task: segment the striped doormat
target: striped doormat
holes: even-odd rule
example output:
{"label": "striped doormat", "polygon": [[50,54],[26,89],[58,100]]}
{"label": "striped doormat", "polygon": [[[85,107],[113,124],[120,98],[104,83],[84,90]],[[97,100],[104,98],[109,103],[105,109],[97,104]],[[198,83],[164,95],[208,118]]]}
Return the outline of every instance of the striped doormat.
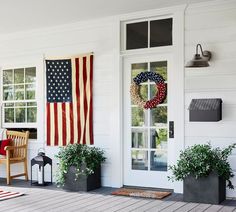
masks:
{"label": "striped doormat", "polygon": [[157,191],[149,190],[137,189],[121,188],[111,193],[113,195],[118,195],[125,196],[136,197],[149,198],[158,199],[162,199],[172,194],[170,193],[172,192],[161,191]]}
{"label": "striped doormat", "polygon": [[0,190],[0,201],[3,200],[14,198],[25,194],[18,192],[13,192]]}

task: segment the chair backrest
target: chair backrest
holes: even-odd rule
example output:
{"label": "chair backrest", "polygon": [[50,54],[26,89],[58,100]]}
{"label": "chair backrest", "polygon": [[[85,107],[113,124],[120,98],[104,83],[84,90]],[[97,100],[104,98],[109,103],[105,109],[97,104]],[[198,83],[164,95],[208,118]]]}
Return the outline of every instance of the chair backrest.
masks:
{"label": "chair backrest", "polygon": [[9,131],[7,130],[6,134],[7,138],[10,138],[12,140],[10,144],[12,146],[19,146],[26,145],[26,148],[21,148],[13,151],[11,157],[15,157],[13,158],[20,157],[27,157],[27,149],[28,145],[29,131],[23,132],[13,131]]}

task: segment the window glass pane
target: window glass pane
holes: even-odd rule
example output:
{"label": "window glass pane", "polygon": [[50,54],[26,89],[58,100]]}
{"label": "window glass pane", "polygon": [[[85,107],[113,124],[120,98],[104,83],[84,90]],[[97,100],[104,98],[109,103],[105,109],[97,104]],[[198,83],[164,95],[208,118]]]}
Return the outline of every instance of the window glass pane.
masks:
{"label": "window glass pane", "polygon": [[29,67],[31,68],[26,68],[25,71],[25,82],[27,83],[31,83],[36,81],[36,68],[34,67]]}
{"label": "window glass pane", "polygon": [[3,86],[3,100],[7,100],[5,101],[9,100],[13,100],[13,86]]}
{"label": "window glass pane", "polygon": [[132,81],[134,77],[135,77],[142,72],[143,72],[147,71],[148,67],[148,63],[135,63],[137,64],[132,64],[131,71],[131,76],[132,80],[131,78]]}
{"label": "window glass pane", "polygon": [[167,149],[158,149],[160,150],[152,151],[151,150],[150,157],[150,164],[151,168],[149,169],[156,171],[167,171]]}
{"label": "window glass pane", "polygon": [[5,123],[13,123],[14,121],[14,108],[5,108],[4,111],[5,115],[4,113],[5,117],[5,121],[4,119]]}
{"label": "window glass pane", "polygon": [[137,170],[148,170],[148,151],[142,150],[133,150],[131,151],[132,159],[132,169]]}
{"label": "window glass pane", "polygon": [[148,23],[147,21],[145,22],[134,23],[128,24],[126,26],[126,48],[127,50],[132,49],[147,48],[148,46]]}
{"label": "window glass pane", "polygon": [[28,101],[27,106],[37,106],[37,103],[35,102],[29,102]]}
{"label": "window glass pane", "polygon": [[13,84],[13,70],[3,70],[3,82],[4,86],[6,84]]}
{"label": "window glass pane", "polygon": [[19,103],[15,103],[15,107],[19,107],[26,106],[26,103],[21,102]]}
{"label": "window glass pane", "polygon": [[16,108],[15,110],[15,114],[16,122],[20,123],[25,122],[25,108]]}
{"label": "window glass pane", "polygon": [[163,77],[166,82],[167,80],[167,61],[162,61],[158,62],[152,62],[150,63],[150,67],[151,71],[155,72],[155,73],[159,74]]}
{"label": "window glass pane", "polygon": [[147,148],[148,146],[148,133],[147,129],[132,129],[132,148]]}
{"label": "window glass pane", "polygon": [[142,108],[138,107],[132,107],[132,126],[143,126],[147,125],[147,111],[144,111]]}
{"label": "window glass pane", "polygon": [[151,148],[164,149],[166,148],[167,140],[167,129],[165,128],[161,129],[151,129],[150,132],[150,146]]}
{"label": "window glass pane", "polygon": [[154,108],[149,112],[151,113],[150,116],[150,124],[151,126],[155,126],[160,128],[162,127],[166,127],[167,125],[167,107],[165,106],[160,106],[156,108]]}
{"label": "window glass pane", "polygon": [[36,122],[37,116],[37,108],[35,107],[31,107],[33,108],[27,108],[27,122]]}
{"label": "window glass pane", "polygon": [[6,103],[5,102],[4,107],[14,107],[14,103]]}
{"label": "window glass pane", "polygon": [[171,45],[172,45],[172,18],[168,18],[170,19],[166,19],[150,21],[150,47],[166,46]]}
{"label": "window glass pane", "polygon": [[15,95],[15,97],[14,95],[15,100],[24,100],[24,85],[15,85],[14,87]]}
{"label": "window glass pane", "polygon": [[26,99],[29,100],[35,99],[35,84],[28,84],[30,85],[25,85],[26,93]]}
{"label": "window glass pane", "polygon": [[14,84],[23,83],[24,83],[24,69],[22,68],[20,69],[15,69],[14,72]]}

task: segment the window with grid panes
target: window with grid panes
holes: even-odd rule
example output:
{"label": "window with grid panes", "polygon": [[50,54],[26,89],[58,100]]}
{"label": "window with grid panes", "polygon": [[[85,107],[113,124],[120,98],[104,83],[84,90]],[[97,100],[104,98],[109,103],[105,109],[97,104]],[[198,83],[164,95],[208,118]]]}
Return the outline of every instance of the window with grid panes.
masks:
{"label": "window with grid panes", "polygon": [[2,77],[2,107],[3,117],[2,124],[20,123],[24,123],[24,126],[38,122],[37,121],[37,113],[36,90],[36,67],[28,67],[24,68],[11,69],[3,70]]}

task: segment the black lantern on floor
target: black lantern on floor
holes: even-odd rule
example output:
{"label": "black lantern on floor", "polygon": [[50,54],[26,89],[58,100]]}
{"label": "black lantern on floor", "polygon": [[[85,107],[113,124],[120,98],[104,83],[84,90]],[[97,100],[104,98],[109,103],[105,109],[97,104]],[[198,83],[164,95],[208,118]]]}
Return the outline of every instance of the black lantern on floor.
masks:
{"label": "black lantern on floor", "polygon": [[[31,185],[45,186],[48,185],[52,184],[52,159],[46,156],[44,152],[39,152],[38,155],[31,160]],[[47,164],[49,164],[51,168],[51,182],[45,182],[45,173],[44,169]],[[37,181],[33,181],[32,176],[32,169],[34,165],[38,165],[38,168],[37,173],[38,177]]]}

